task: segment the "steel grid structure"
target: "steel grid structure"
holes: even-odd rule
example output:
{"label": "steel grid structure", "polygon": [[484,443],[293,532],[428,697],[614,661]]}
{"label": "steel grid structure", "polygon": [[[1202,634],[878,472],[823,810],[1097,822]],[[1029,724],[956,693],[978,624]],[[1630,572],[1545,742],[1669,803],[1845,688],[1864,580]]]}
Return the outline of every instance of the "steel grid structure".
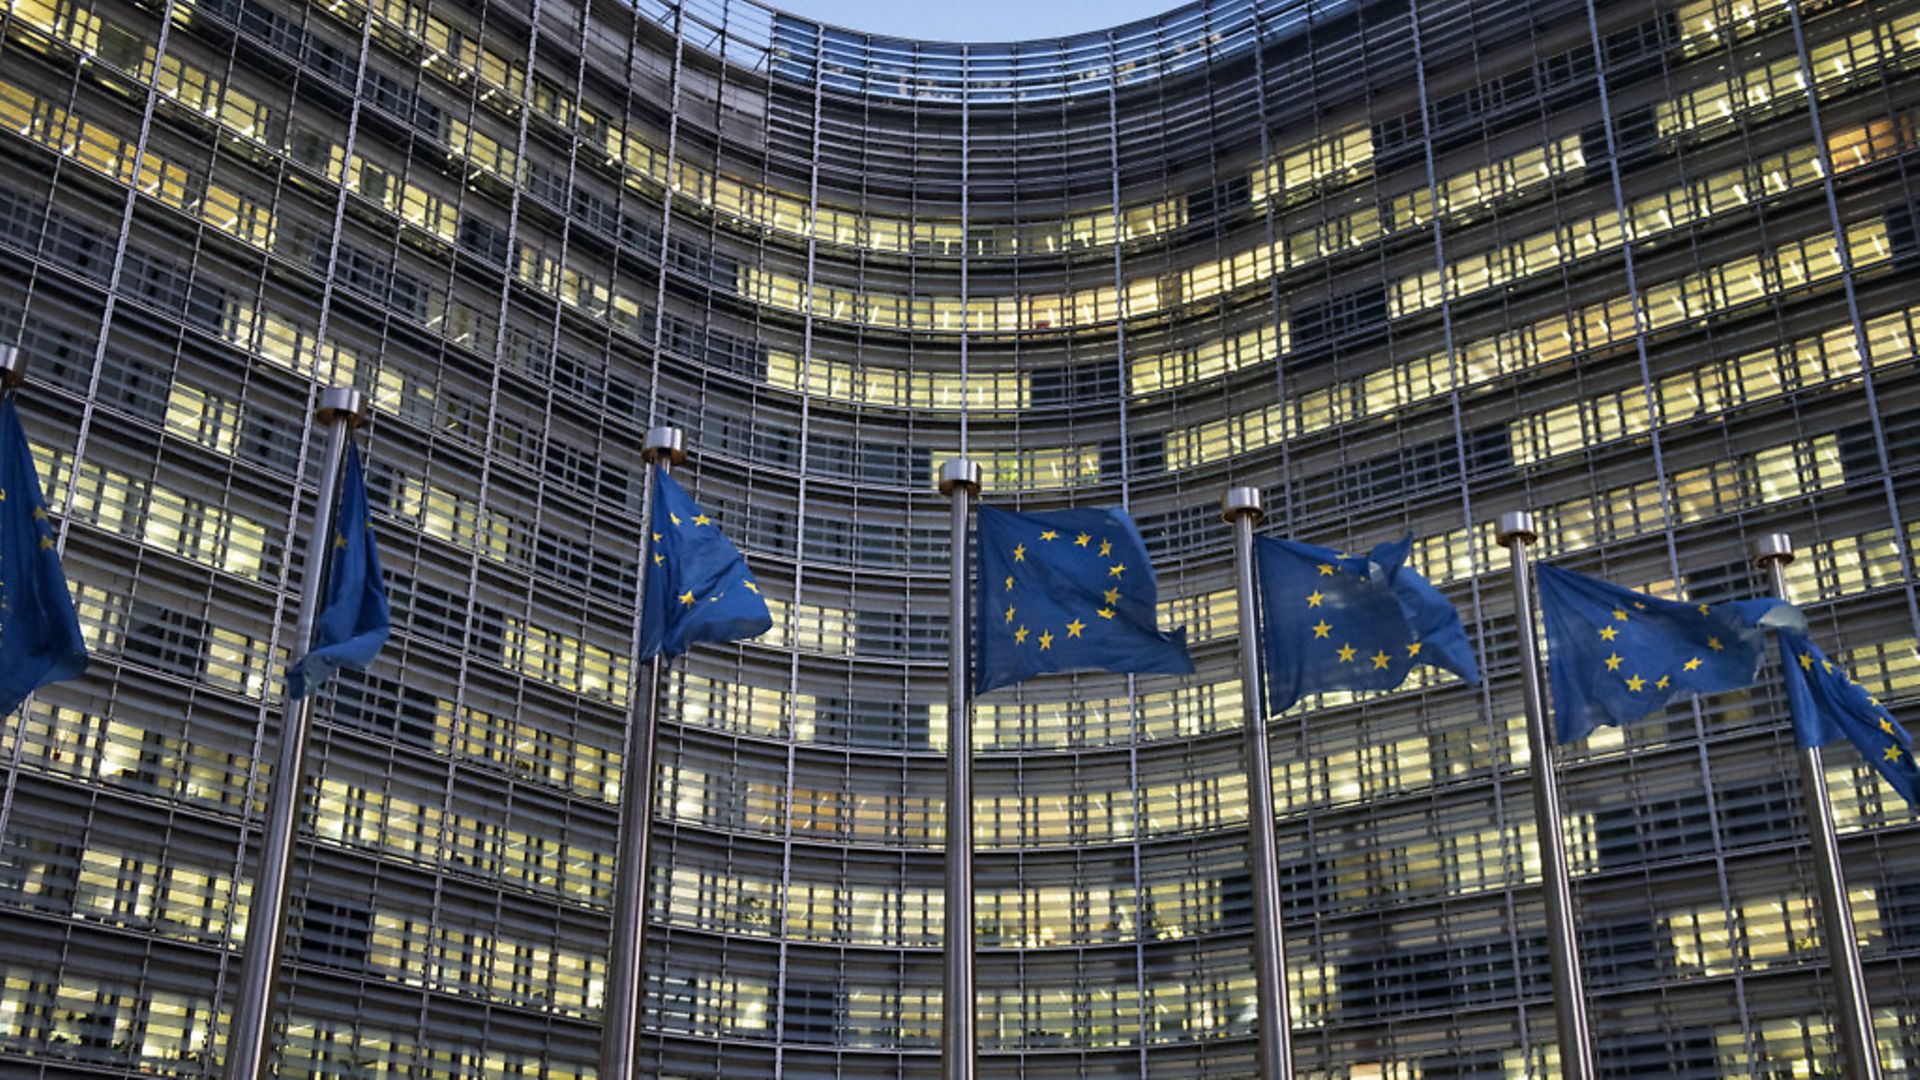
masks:
{"label": "steel grid structure", "polygon": [[[659,424],[687,430],[686,485],[751,559],[777,619],[762,641],[700,650],[668,671],[657,752],[645,1070],[663,1077],[933,1077],[939,1068],[948,503],[932,487],[937,463],[963,454],[984,469],[983,499],[1031,508],[1126,502],[1155,554],[1166,612],[1196,643],[1192,678],[1049,677],[978,701],[974,784],[981,1073],[1001,1078],[1231,1077],[1252,1071],[1254,982],[1231,539],[1217,508],[1229,485],[1263,488],[1268,532],[1355,550],[1411,531],[1419,564],[1461,607],[1490,679],[1310,701],[1280,722],[1272,749],[1295,1057],[1304,1077],[1553,1076],[1554,1040],[1510,590],[1492,519],[1531,509],[1543,559],[1698,600],[1760,594],[1752,542],[1785,531],[1802,547],[1785,579],[1830,650],[1898,709],[1920,694],[1913,550],[1920,533],[1920,378],[1915,375],[1920,4],[1875,0],[1214,0],[1071,40],[976,47],[879,40],[738,2],[523,0],[7,0],[0,59],[0,329],[29,362],[26,412],[95,667],[36,696],[0,741],[0,1074],[49,1077],[212,1074],[233,1002],[248,818],[259,817],[322,432],[310,418],[319,386],[355,385],[371,404],[362,438],[397,630],[372,673],[345,677],[317,705],[309,820],[297,847],[279,1075],[583,1078],[596,1060],[631,657],[642,435]],[[1565,748],[1563,794],[1592,1023],[1605,1076],[1781,1076],[1832,1065],[1831,1002],[1783,696],[1763,684]],[[1826,757],[1881,1051],[1892,1076],[1920,1059],[1920,834],[1851,750]]]}

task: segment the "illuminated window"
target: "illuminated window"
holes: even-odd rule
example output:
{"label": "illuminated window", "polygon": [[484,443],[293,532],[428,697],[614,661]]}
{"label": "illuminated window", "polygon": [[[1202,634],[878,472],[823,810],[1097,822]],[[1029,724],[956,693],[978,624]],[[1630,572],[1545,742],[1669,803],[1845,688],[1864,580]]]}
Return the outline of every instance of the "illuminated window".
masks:
{"label": "illuminated window", "polygon": [[177,381],[170,388],[165,422],[168,430],[224,455],[232,455],[240,418],[239,403],[214,396],[211,392]]}
{"label": "illuminated window", "polygon": [[1251,199],[1256,210],[1269,200],[1288,202],[1315,188],[1343,182],[1370,174],[1374,150],[1370,126],[1356,124],[1306,144],[1281,151],[1272,161],[1255,169],[1251,176]]}
{"label": "illuminated window", "polygon": [[[1782,962],[1792,962],[1821,951],[1819,922],[1811,896],[1796,895],[1736,901],[1729,911],[1717,905],[1671,912],[1663,920],[1674,954],[1674,962],[1678,967],[1711,975],[1730,974],[1737,970],[1759,971]],[[1854,888],[1848,892],[1859,943],[1864,947],[1879,933],[1879,909],[1872,888]]]}

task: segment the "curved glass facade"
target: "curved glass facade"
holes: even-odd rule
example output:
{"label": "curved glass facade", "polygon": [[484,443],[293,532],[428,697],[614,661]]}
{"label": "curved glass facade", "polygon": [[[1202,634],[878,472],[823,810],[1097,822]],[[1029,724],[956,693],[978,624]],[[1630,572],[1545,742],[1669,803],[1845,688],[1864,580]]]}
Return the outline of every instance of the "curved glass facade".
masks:
{"label": "curved glass facade", "polygon": [[[680,479],[751,559],[777,620],[763,640],[694,652],[668,676],[656,784],[644,1071],[664,1077],[933,1077],[939,1056],[948,512],[932,470],[958,452],[984,463],[987,500],[1024,508],[1127,504],[1156,559],[1164,614],[1194,640],[1193,677],[1046,677],[979,702],[976,825],[982,1075],[1013,1078],[1230,1077],[1251,1073],[1253,981],[1227,485],[1262,485],[1273,533],[1352,550],[1412,532],[1418,566],[1459,605],[1490,679],[1480,690],[1430,677],[1388,694],[1315,698],[1277,727],[1275,783],[1298,1060],[1311,1078],[1549,1077],[1556,1059],[1509,580],[1489,524],[1501,510],[1533,508],[1547,558],[1636,587],[1709,601],[1757,593],[1752,540],[1792,532],[1791,589],[1836,657],[1896,704],[1920,691],[1913,543],[1920,543],[1916,272],[1920,8],[1891,0],[1214,0],[1066,41],[965,47],[868,38],[743,3],[544,0],[6,0],[0,78],[0,332],[31,364],[26,412],[95,667],[38,695],[0,743],[0,1071],[29,1076],[206,1075],[222,1052],[251,863],[241,824],[260,815],[316,460],[315,387],[351,382],[375,405],[363,439],[397,631],[375,667],[323,696],[294,894],[280,1076],[578,1078],[594,1073],[633,650],[642,432],[678,424],[695,454]],[[1765,684],[1602,733],[1565,756],[1567,823],[1598,1053],[1608,1076],[1773,1077],[1834,1068],[1828,991],[1783,698]],[[1907,810],[1848,749],[1828,758],[1884,1060],[1903,1069],[1920,1057],[1920,844]]]}

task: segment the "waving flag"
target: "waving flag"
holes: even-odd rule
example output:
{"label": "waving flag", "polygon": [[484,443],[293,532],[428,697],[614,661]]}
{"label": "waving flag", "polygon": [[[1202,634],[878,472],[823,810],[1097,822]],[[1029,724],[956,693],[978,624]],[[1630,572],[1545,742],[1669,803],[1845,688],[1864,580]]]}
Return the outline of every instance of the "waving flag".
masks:
{"label": "waving flag", "polygon": [[976,631],[976,689],[983,693],[1043,673],[1090,669],[1127,673],[1192,673],[1183,630],[1164,633],[1157,628],[1157,587],[1148,555],[1133,522],[1123,510],[1082,509],[1026,514],[982,506],[978,512],[979,606]]}
{"label": "waving flag", "polygon": [[1777,635],[1798,745],[1815,748],[1843,738],[1853,743],[1862,755],[1909,804],[1915,804],[1920,784],[1920,768],[1914,760],[1912,736],[1893,718],[1890,712],[1800,633],[1782,629]]}
{"label": "waving flag", "polygon": [[642,617],[642,660],[663,653],[669,656],[682,655],[695,643],[732,641],[757,637],[772,627],[771,615],[741,554],[665,469],[656,466],[648,567]]}
{"label": "waving flag", "polygon": [[1542,563],[1538,577],[1549,655],[1549,672],[1558,742],[1581,740],[1600,724],[1623,725],[1655,712],[1681,695],[1716,693],[1751,686],[1757,678],[1763,656],[1765,628],[1805,625],[1797,609],[1781,600],[1769,599],[1710,604],[1677,602],[1644,594]]}
{"label": "waving flag", "polygon": [[42,489],[11,393],[0,402],[0,509],[0,715],[10,715],[30,693],[47,684],[76,677],[86,669],[87,654],[43,500]]}
{"label": "waving flag", "polygon": [[1403,564],[1411,548],[1411,539],[1377,546],[1367,558],[1344,556],[1325,548],[1281,539],[1255,537],[1255,555],[1258,567],[1270,713],[1281,713],[1305,695],[1330,690],[1384,690],[1399,686],[1416,663],[1441,667],[1476,685],[1480,679],[1471,647],[1455,608],[1417,571]]}
{"label": "waving flag", "polygon": [[390,613],[369,511],[363,474],[357,448],[349,441],[339,500],[332,524],[331,559],[324,604],[317,620],[311,649],[288,670],[290,694],[297,699],[332,677],[342,667],[365,671],[390,636]]}

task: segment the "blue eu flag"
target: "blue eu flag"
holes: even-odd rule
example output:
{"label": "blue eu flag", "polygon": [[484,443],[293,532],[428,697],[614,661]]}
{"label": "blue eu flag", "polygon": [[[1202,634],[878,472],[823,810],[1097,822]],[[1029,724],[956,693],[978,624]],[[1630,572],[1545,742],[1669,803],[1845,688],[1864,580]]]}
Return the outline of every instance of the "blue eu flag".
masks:
{"label": "blue eu flag", "polygon": [[1764,653],[1763,627],[1804,624],[1797,610],[1783,601],[1771,599],[1710,604],[1677,602],[1643,594],[1543,563],[1537,573],[1546,630],[1550,681],[1559,742],[1582,740],[1601,724],[1623,725],[1661,709],[1682,694],[1715,694],[1754,684]]}
{"label": "blue eu flag", "polygon": [[1145,546],[1129,516],[1122,510],[1082,509],[1026,514],[982,506],[978,512],[979,594],[976,641],[976,689],[982,693],[1049,672],[1095,669],[1124,673],[1192,674],[1183,629],[1164,634],[1157,629],[1157,589]]}
{"label": "blue eu flag", "polygon": [[30,693],[43,686],[78,676],[87,666],[87,655],[43,500],[42,490],[11,393],[0,402],[0,523],[0,715],[10,715]]}
{"label": "blue eu flag", "polygon": [[650,559],[643,598],[641,659],[664,653],[669,656],[683,655],[695,643],[732,641],[758,637],[773,625],[769,610],[740,552],[665,470],[656,466],[651,522]]}
{"label": "blue eu flag", "polygon": [[1799,632],[1782,628],[1777,635],[1798,745],[1815,748],[1843,738],[1850,740],[1863,756],[1910,805],[1916,803],[1916,788],[1920,786],[1920,767],[1915,764],[1912,738],[1884,707]]}
{"label": "blue eu flag", "polygon": [[300,698],[332,677],[342,667],[365,671],[388,639],[390,628],[389,609],[369,511],[363,474],[357,448],[349,442],[339,499],[332,523],[331,557],[323,606],[317,618],[312,648],[288,670],[291,697]]}
{"label": "blue eu flag", "polygon": [[1326,548],[1268,537],[1256,537],[1255,552],[1259,574],[1269,711],[1280,714],[1305,695],[1330,690],[1385,690],[1400,685],[1416,662],[1451,670],[1473,685],[1480,681],[1473,653],[1455,608],[1413,568],[1404,565],[1412,540],[1377,545],[1367,558],[1344,556]]}

